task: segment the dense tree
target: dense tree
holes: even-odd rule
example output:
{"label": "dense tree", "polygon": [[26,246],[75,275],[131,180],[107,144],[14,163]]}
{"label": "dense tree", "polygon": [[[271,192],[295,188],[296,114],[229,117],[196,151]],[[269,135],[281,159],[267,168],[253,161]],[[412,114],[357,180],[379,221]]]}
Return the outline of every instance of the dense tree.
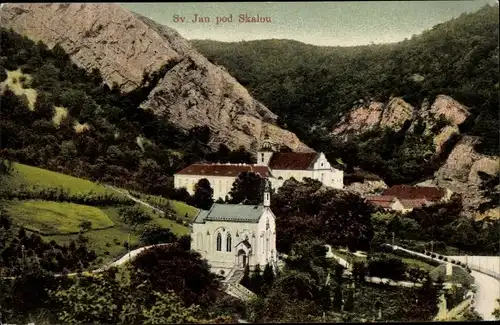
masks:
{"label": "dense tree", "polygon": [[146,245],[153,245],[161,243],[171,243],[177,241],[177,237],[169,228],[165,228],[157,225],[153,225],[146,228],[142,233],[140,237],[141,242],[142,242]]}
{"label": "dense tree", "polygon": [[[2,44],[1,77],[8,71],[21,70],[25,75],[16,80],[26,88],[37,91],[37,100],[31,103],[26,96],[18,96],[6,87],[0,94],[2,108],[0,150],[8,149],[9,159],[94,180],[98,180],[128,188],[165,196],[180,194],[177,198],[187,201],[190,197],[173,189],[172,174],[190,164],[204,159],[212,150],[207,144],[211,136],[208,127],[195,127],[191,130],[183,130],[150,111],[139,108],[164,74],[175,65],[177,61],[169,61],[157,71],[144,75],[143,81],[137,89],[124,93],[103,84],[99,72],[95,69],[89,73],[73,64],[60,46],[50,50],[41,42],[36,43],[2,27],[0,38]],[[235,151],[227,150],[223,159],[232,162],[251,162],[249,153],[241,148]],[[53,107],[58,107],[57,114]]]}
{"label": "dense tree", "polygon": [[138,255],[132,264],[138,271],[135,281],[149,281],[152,285],[153,290],[164,293],[172,290],[181,297],[184,302],[188,305],[195,304],[203,306],[208,306],[215,298],[217,291],[221,289],[216,274],[211,273],[207,262],[196,252],[183,249],[177,242],[170,245],[160,246],[148,249]]}
{"label": "dense tree", "polygon": [[124,222],[132,226],[134,230],[140,225],[144,224],[151,220],[151,216],[138,207],[124,207],[126,208],[121,208],[119,211],[120,216],[123,221]]}
{"label": "dense tree", "polygon": [[151,289],[150,285],[146,282],[136,286],[130,283],[120,283],[114,274],[106,274],[102,276],[97,276],[93,278],[77,278],[73,284],[66,288],[60,288],[51,292],[52,297],[59,303],[58,314],[59,321],[69,324],[94,323],[105,323],[126,324],[137,323],[150,324],[173,323],[193,323],[204,322],[200,317],[200,308],[193,305],[187,307],[175,293],[171,292],[160,293]]}
{"label": "dense tree", "polygon": [[88,231],[92,228],[92,222],[90,221],[82,221],[79,226],[83,232]]}
{"label": "dense tree", "polygon": [[261,273],[261,269],[259,264],[257,264],[254,269],[251,275],[250,280],[250,284],[251,292],[252,290],[255,294],[260,295],[262,292],[262,286],[264,285],[264,281],[263,276]]}
{"label": "dense tree", "polygon": [[343,310],[349,312],[353,310],[354,306],[354,291],[352,290],[348,290],[347,295],[347,297],[343,307]]}
{"label": "dense tree", "polygon": [[497,299],[496,300],[497,306],[493,312],[493,314],[495,318],[495,319],[500,320],[500,298],[499,298]]}
{"label": "dense tree", "polygon": [[249,289],[251,289],[250,276],[250,274],[249,265],[247,264],[244,269],[244,273],[242,278],[240,282],[240,284],[244,286]]}
{"label": "dense tree", "polygon": [[214,201],[213,196],[214,191],[209,181],[205,178],[199,180],[195,186],[194,190],[194,194],[192,198],[193,205],[201,209],[205,210],[209,210],[212,205]]}
{"label": "dense tree", "polygon": [[490,208],[497,206],[500,201],[500,174],[498,173],[495,175],[490,175],[479,171],[478,174],[481,180],[481,184],[480,188],[483,192],[488,201],[481,204],[480,209],[484,211]]}
{"label": "dense tree", "polygon": [[236,204],[242,203],[252,205],[258,204],[262,203],[264,186],[265,182],[263,178],[256,174],[252,172],[241,172],[238,176],[234,182],[231,189],[229,193],[230,197],[229,203]]}
{"label": "dense tree", "polygon": [[334,310],[339,311],[342,309],[343,301],[343,297],[342,286],[339,284],[337,284],[334,289],[333,300],[333,306]]}
{"label": "dense tree", "polygon": [[373,235],[371,220],[371,215],[374,211],[374,208],[357,195],[343,191],[327,188],[323,188],[320,182],[306,179],[302,184],[292,179],[285,182],[271,202],[271,208],[276,216],[277,240],[277,247],[280,252],[288,253],[293,243],[306,239],[317,238],[322,238],[326,243],[334,245],[348,245],[351,250],[368,248]]}
{"label": "dense tree", "polygon": [[328,135],[336,123],[361,101],[363,106],[371,101],[387,102],[392,97],[398,96],[412,105],[420,108],[426,100],[431,103],[439,93],[448,95],[470,108],[471,116],[461,127],[461,132],[482,137],[483,141],[475,146],[482,153],[498,155],[499,142],[498,129],[498,5],[488,5],[475,12],[462,15],[402,42],[391,44],[377,44],[349,47],[320,47],[289,40],[266,40],[229,43],[201,40],[193,41],[197,49],[215,63],[223,66],[259,100],[279,115],[278,123],[296,133],[301,139],[318,151],[323,151],[333,161],[340,156],[345,163],[358,165],[384,177],[387,182],[399,184],[416,181],[432,174],[440,166],[426,159],[425,154],[431,143],[417,132],[405,139],[408,127],[403,127],[402,133],[392,132],[372,133],[366,139],[354,138],[349,143]]}
{"label": "dense tree", "polygon": [[274,281],[274,273],[272,265],[268,263],[265,267],[263,273],[263,280],[264,282],[268,287],[272,286],[272,285]]}

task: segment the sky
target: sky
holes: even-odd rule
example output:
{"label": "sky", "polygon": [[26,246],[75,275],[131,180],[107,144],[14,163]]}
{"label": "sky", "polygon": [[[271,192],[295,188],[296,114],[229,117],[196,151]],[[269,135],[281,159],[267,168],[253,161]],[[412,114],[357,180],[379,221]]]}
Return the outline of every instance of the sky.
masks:
{"label": "sky", "polygon": [[[291,39],[310,44],[325,46],[350,46],[374,43],[391,43],[400,41],[431,28],[435,25],[457,17],[463,13],[476,11],[487,3],[494,4],[499,0],[468,0],[464,1],[396,1],[316,2],[244,2],[172,3],[119,3],[122,7],[150,18],[161,24],[174,28],[186,39],[209,39],[221,41],[246,41],[260,39]],[[250,17],[268,17],[267,21],[258,23],[240,22],[240,15],[246,15]],[[202,22],[198,20],[194,23],[195,13],[199,17],[209,17]],[[231,17],[233,21],[222,21]]]}

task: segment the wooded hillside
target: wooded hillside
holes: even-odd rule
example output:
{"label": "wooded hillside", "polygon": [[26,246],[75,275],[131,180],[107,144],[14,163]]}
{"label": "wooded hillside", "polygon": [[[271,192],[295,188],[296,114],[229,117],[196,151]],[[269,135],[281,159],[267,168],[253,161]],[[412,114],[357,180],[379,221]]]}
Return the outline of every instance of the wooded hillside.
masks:
{"label": "wooded hillside", "polygon": [[[499,85],[498,66],[498,50],[499,6],[486,6],[478,11],[435,26],[430,30],[399,43],[350,47],[320,47],[289,40],[269,40],[228,43],[200,40],[192,41],[196,48],[213,62],[224,66],[258,99],[280,116],[280,123],[287,127],[313,148],[327,152],[333,150],[330,136],[325,140],[324,134],[330,132],[343,116],[353,108],[353,103],[360,99],[385,102],[392,96],[399,96],[415,107],[420,107],[426,97],[430,103],[439,94],[448,95],[470,108],[471,115],[461,128],[462,134],[476,135],[484,139],[477,147],[478,152],[491,155],[498,155],[498,95]],[[414,181],[419,179],[418,175],[399,177],[393,169],[387,167],[370,169],[393,182]],[[366,154],[353,155],[353,150],[337,150],[334,154],[346,161],[353,157],[367,166],[377,165],[363,158]],[[366,142],[356,139],[353,149],[357,149]],[[398,153],[398,147],[391,151],[392,157]],[[403,174],[408,172],[416,166],[412,164]],[[387,138],[378,133],[375,138]]]}

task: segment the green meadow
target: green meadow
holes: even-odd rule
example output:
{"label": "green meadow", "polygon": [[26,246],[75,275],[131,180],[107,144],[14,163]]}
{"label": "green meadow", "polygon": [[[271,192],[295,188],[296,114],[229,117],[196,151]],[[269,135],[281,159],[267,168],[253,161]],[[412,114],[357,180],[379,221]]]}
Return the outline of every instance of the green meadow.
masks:
{"label": "green meadow", "polygon": [[[15,199],[1,201],[12,218],[16,226],[23,227],[29,232],[40,234],[47,241],[53,240],[60,244],[69,244],[71,240],[75,240],[81,230],[80,226],[83,221],[91,221],[91,228],[83,234],[89,239],[89,245],[105,263],[117,258],[127,253],[126,243],[129,239],[132,247],[141,246],[140,237],[143,227],[139,227],[135,230],[120,219],[119,209],[124,207],[120,204],[102,207],[71,203],[40,200],[35,198],[28,200]],[[62,188],[71,195],[109,195],[123,199],[128,199],[125,195],[103,185],[87,180],[39,168],[13,162],[10,175],[2,176],[0,180],[3,187],[8,190],[22,187],[29,190],[41,190],[55,188]],[[178,220],[171,220],[153,209],[138,203],[132,203],[151,216],[151,223],[168,228],[174,233],[180,236],[188,234],[187,221],[184,217],[187,213],[190,221],[199,210],[182,202],[172,201],[161,197],[136,193],[132,194],[138,198],[152,205],[171,208]]]}

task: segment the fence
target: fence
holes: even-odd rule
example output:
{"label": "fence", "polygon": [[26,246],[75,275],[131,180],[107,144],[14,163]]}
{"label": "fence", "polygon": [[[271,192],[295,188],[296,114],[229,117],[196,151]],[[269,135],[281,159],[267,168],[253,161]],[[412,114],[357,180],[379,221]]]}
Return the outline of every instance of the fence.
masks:
{"label": "fence", "polygon": [[470,269],[478,272],[486,274],[493,277],[498,280],[500,280],[500,256],[448,256],[449,259],[454,259],[462,262],[468,265]]}

